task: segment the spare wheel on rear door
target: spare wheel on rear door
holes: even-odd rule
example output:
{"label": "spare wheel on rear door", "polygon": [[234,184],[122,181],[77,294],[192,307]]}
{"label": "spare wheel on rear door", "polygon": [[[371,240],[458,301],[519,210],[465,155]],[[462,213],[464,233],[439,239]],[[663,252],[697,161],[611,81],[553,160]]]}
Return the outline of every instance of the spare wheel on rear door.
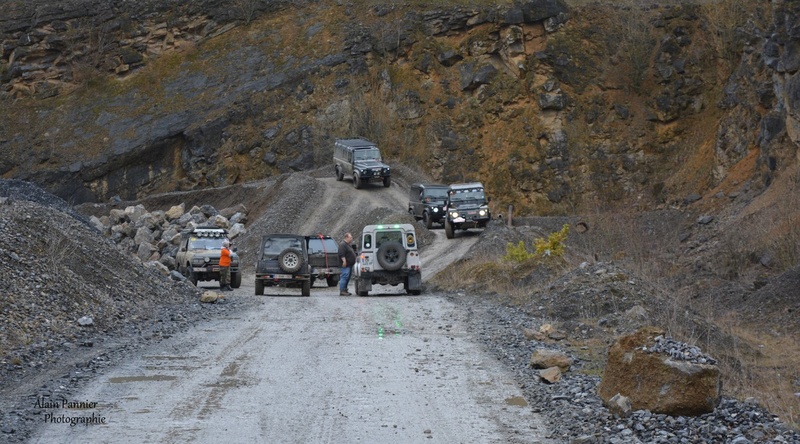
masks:
{"label": "spare wheel on rear door", "polygon": [[287,273],[294,273],[300,270],[303,265],[303,261],[302,252],[295,248],[286,248],[278,255],[278,263],[280,268]]}
{"label": "spare wheel on rear door", "polygon": [[379,248],[377,252],[377,258],[378,262],[384,270],[392,271],[399,270],[405,264],[406,258],[406,252],[401,243],[397,242],[389,242],[382,245]]}

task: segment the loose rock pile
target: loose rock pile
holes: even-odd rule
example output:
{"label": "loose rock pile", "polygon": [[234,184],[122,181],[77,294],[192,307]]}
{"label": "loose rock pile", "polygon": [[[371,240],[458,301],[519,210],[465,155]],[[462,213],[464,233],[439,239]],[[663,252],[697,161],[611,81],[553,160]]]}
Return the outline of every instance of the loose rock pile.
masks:
{"label": "loose rock pile", "polygon": [[716,360],[707,354],[703,353],[699,348],[673,339],[669,337],[661,336],[655,337],[655,345],[650,347],[643,347],[643,350],[649,353],[660,353],[668,355],[674,360],[689,362],[695,364],[699,364],[716,365]]}
{"label": "loose rock pile", "polygon": [[195,206],[187,212],[184,204],[174,206],[167,211],[160,210],[149,212],[141,205],[129,206],[124,209],[111,209],[109,216],[95,217],[90,218],[92,225],[115,242],[121,250],[132,253],[144,263],[158,263],[171,271],[176,269],[175,258],[181,238],[181,233],[199,226],[211,226],[227,229],[231,240],[246,232],[245,228],[247,209],[240,205],[219,211],[211,205]]}

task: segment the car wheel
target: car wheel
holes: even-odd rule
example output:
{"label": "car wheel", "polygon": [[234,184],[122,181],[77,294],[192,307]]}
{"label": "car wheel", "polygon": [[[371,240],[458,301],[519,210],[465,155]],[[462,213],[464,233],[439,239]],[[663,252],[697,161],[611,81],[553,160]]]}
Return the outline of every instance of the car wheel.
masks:
{"label": "car wheel", "polygon": [[300,250],[293,248],[287,248],[280,253],[278,257],[278,266],[284,271],[288,273],[296,273],[303,265],[303,260],[302,253]]}
{"label": "car wheel", "polygon": [[337,275],[335,276],[329,276],[326,278],[327,286],[329,287],[333,287],[337,285],[339,281],[339,276]]}
{"label": "car wheel", "polygon": [[365,291],[361,290],[359,283],[360,281],[361,280],[357,279],[355,281],[355,289],[356,295],[361,296],[368,296],[368,291]]}
{"label": "car wheel", "polygon": [[338,164],[335,169],[335,173],[337,181],[342,181],[344,177],[344,175],[340,168],[339,169]]}
{"label": "car wheel", "polygon": [[391,177],[384,177],[383,179],[383,183],[384,187],[390,187],[391,183]]}
{"label": "car wheel", "polygon": [[395,271],[401,269],[406,260],[406,252],[402,245],[398,242],[389,242],[382,245],[377,252],[377,260],[383,269],[389,271]]}
{"label": "car wheel", "polygon": [[305,280],[307,281],[303,281],[302,285],[301,294],[303,296],[310,296],[310,292],[311,284],[310,280]]}
{"label": "car wheel", "polygon": [[359,176],[357,175],[359,174],[354,174],[353,177],[353,184],[356,189],[360,189],[362,185],[361,186],[361,181]]}
{"label": "car wheel", "polygon": [[448,219],[445,222],[445,230],[446,236],[449,240],[454,238],[454,231],[452,226]]}
{"label": "car wheel", "polygon": [[188,279],[193,285],[197,286],[198,281],[197,277],[193,271],[191,267],[187,267],[188,273]]}
{"label": "car wheel", "polygon": [[422,217],[424,224],[427,229],[431,229],[432,227],[432,221],[428,214],[427,210],[426,212],[423,212],[423,216]]}
{"label": "car wheel", "polygon": [[234,288],[240,288],[242,279],[241,272],[235,272],[237,273],[232,273],[231,280],[231,287]]}
{"label": "car wheel", "polygon": [[264,285],[262,281],[260,280],[256,280],[255,283],[255,295],[264,295]]}

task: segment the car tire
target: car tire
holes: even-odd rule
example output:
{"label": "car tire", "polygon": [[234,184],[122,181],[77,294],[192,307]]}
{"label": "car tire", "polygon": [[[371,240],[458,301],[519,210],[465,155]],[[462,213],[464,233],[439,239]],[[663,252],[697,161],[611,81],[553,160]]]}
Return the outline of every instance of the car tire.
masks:
{"label": "car tire", "polygon": [[383,186],[386,187],[390,187],[391,183],[391,177],[384,177],[383,180]]}
{"label": "car tire", "polygon": [[357,296],[362,296],[360,297],[367,296],[368,296],[368,291],[364,291],[360,289],[360,285],[359,284],[360,280],[356,278],[355,283],[355,291]]}
{"label": "car tire", "polygon": [[241,272],[231,273],[231,287],[234,288],[240,288],[241,286],[242,279]]}
{"label": "car tire", "polygon": [[427,229],[431,229],[432,227],[432,221],[427,211],[425,212],[423,212],[422,218],[425,226]]}
{"label": "car tire", "polygon": [[340,168],[339,169],[338,164],[335,169],[336,180],[338,181],[342,181],[344,177],[344,175]]}
{"label": "car tire", "polygon": [[406,252],[401,243],[397,242],[389,242],[382,245],[377,251],[377,260],[383,269],[389,271],[395,271],[402,268],[406,261]]}
{"label": "car tire", "polygon": [[255,283],[255,295],[260,295],[258,296],[264,295],[264,285],[262,281],[260,280],[256,280]]}
{"label": "car tire", "polygon": [[311,283],[310,280],[304,280],[302,284],[301,295],[306,297],[310,296]]}
{"label": "car tire", "polygon": [[188,275],[187,279],[195,286],[197,286],[198,282],[197,276],[195,274],[190,266],[186,268],[188,271]]}
{"label": "car tire", "polygon": [[326,278],[327,285],[328,287],[332,287],[336,286],[339,282],[339,276],[337,275],[335,276],[330,276]]}
{"label": "car tire", "polygon": [[454,230],[451,223],[447,220],[446,220],[444,226],[445,224],[445,230],[446,236],[449,240],[454,238]]}
{"label": "car tire", "polygon": [[360,178],[358,175],[359,174],[354,174],[353,177],[353,184],[356,189],[361,189],[362,186]]}
{"label": "car tire", "polygon": [[278,256],[278,265],[284,272],[293,273],[299,271],[304,264],[302,253],[301,251],[295,248],[286,248]]}

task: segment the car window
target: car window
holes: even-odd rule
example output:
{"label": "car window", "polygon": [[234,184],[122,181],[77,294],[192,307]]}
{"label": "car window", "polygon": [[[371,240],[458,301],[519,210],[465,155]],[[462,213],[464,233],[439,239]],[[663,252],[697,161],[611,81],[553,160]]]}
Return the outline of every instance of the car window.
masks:
{"label": "car window", "polygon": [[287,248],[291,248],[302,249],[301,244],[299,239],[293,238],[270,238],[265,241],[263,253],[268,254],[278,254]]}
{"label": "car window", "polygon": [[188,248],[190,250],[221,250],[224,239],[220,238],[204,238],[192,237],[189,239]]}
{"label": "car window", "polygon": [[383,245],[390,242],[394,242],[403,243],[403,237],[402,232],[398,231],[381,231],[376,233],[376,247],[379,248]]}
{"label": "car window", "polygon": [[320,253],[332,253],[330,252],[338,253],[338,246],[335,240],[329,239],[310,238],[308,241],[308,246],[309,254]]}
{"label": "car window", "polygon": [[369,149],[365,149],[355,150],[355,160],[381,160],[380,150],[376,148],[371,148]]}
{"label": "car window", "polygon": [[370,249],[372,246],[372,235],[370,234],[365,234],[363,237],[363,248],[366,249]]}
{"label": "car window", "polygon": [[428,197],[434,200],[443,200],[447,198],[447,189],[442,188],[440,189],[427,189],[425,193],[425,197]]}

